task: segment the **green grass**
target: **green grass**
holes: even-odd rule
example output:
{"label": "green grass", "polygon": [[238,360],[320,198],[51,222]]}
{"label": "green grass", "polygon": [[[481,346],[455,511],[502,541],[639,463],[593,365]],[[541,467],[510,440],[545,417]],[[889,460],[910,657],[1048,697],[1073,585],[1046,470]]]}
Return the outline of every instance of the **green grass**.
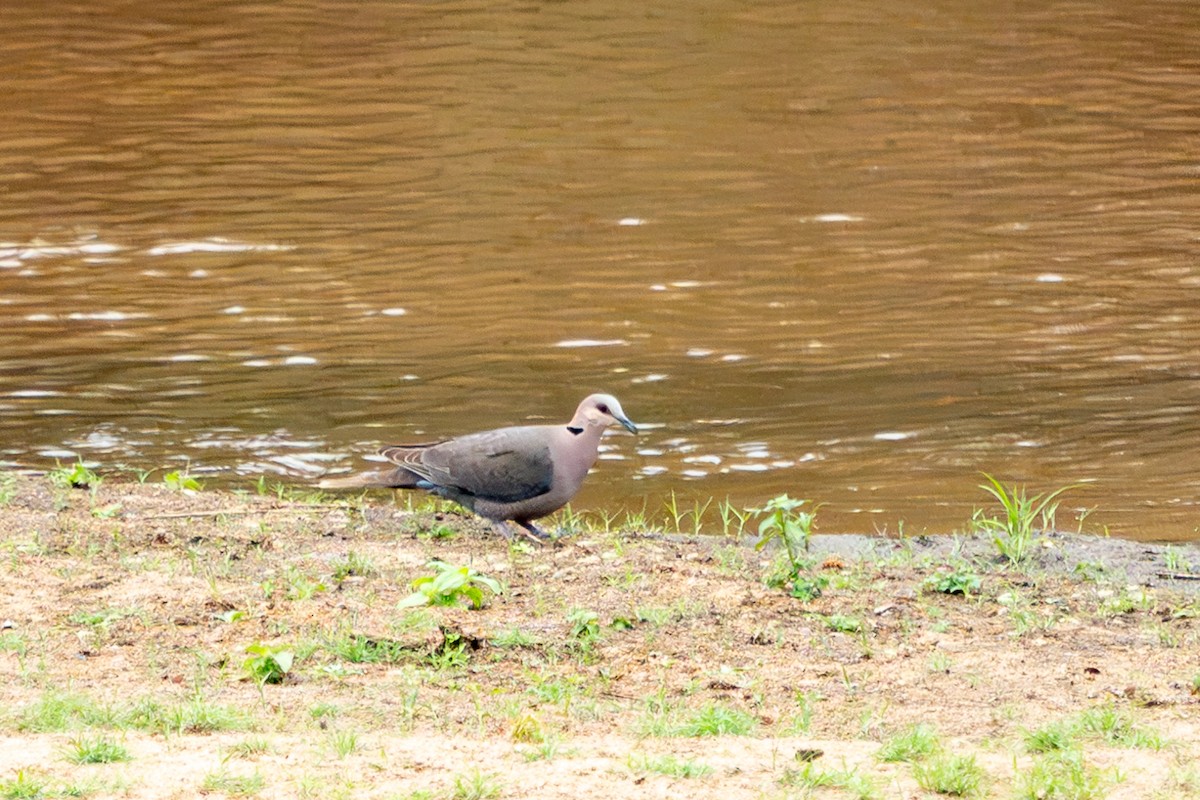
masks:
{"label": "green grass", "polygon": [[398,663],[406,659],[411,655],[411,651],[400,642],[370,638],[359,634],[337,633],[326,637],[323,646],[325,650],[343,660],[353,663]]}
{"label": "green grass", "polygon": [[1118,747],[1160,750],[1166,743],[1157,732],[1135,723],[1128,714],[1118,709],[1112,703],[1088,709],[1079,715],[1078,721],[1081,732],[1099,738],[1107,743]]}
{"label": "green grass", "polygon": [[1029,557],[1034,543],[1034,534],[1038,531],[1045,532],[1054,530],[1056,513],[1061,495],[1074,488],[1078,488],[1079,484],[1065,486],[1051,492],[1029,496],[1024,486],[1006,487],[991,475],[983,473],[988,483],[978,486],[1000,502],[1003,513],[1000,517],[990,516],[978,510],[971,521],[975,530],[990,535],[998,552],[1013,567],[1021,566]]}
{"label": "green grass", "polygon": [[230,746],[228,749],[229,755],[244,758],[250,758],[269,753],[273,750],[270,740],[261,736],[250,736]]}
{"label": "green grass", "polygon": [[51,796],[48,781],[41,777],[23,769],[17,769],[12,779],[0,779],[0,798],[7,800],[18,800],[26,798],[41,798]]}
{"label": "green grass", "polygon": [[359,734],[353,730],[336,730],[329,733],[329,742],[334,752],[339,759],[344,759],[358,750],[359,746]]}
{"label": "green grass", "polygon": [[450,800],[488,800],[500,796],[502,785],[498,776],[475,769],[453,776],[449,794]]}
{"label": "green grass", "polygon": [[958,797],[973,797],[981,794],[986,776],[984,772],[978,765],[974,756],[938,755],[924,762],[913,765],[913,776],[919,786],[925,790]]}
{"label": "green grass", "polygon": [[1129,714],[1110,703],[1092,707],[1074,716],[1052,722],[1032,731],[1026,731],[1023,735],[1025,749],[1034,754],[1063,753],[1078,748],[1081,739],[1095,739],[1115,747],[1160,750],[1167,744],[1156,731],[1136,723]]}
{"label": "green grass", "polygon": [[1023,739],[1026,750],[1032,753],[1047,753],[1068,750],[1076,745],[1080,731],[1080,727],[1076,722],[1065,720],[1059,720],[1023,734]]}
{"label": "green grass", "polygon": [[662,737],[701,737],[730,735],[737,736],[748,735],[754,732],[758,721],[752,716],[738,709],[716,703],[709,703],[688,713],[665,707],[660,697],[655,697],[648,705],[638,724],[638,728],[642,735]]}
{"label": "green grass", "polygon": [[5,506],[12,502],[15,498],[17,493],[17,477],[15,473],[5,471],[0,473],[0,506]]}
{"label": "green grass", "polygon": [[257,770],[249,774],[234,774],[224,768],[205,774],[201,787],[203,792],[218,792],[233,797],[245,797],[255,795],[265,787],[265,779]]}
{"label": "green grass", "polygon": [[131,727],[164,734],[212,733],[226,731],[245,730],[251,728],[251,719],[246,713],[233,707],[211,703],[201,696],[197,695],[185,702],[164,707],[152,699],[144,699],[134,704],[124,715]]}
{"label": "green grass", "polygon": [[958,594],[966,596],[978,593],[982,585],[982,579],[972,568],[964,566],[960,566],[947,571],[940,571],[926,577],[922,584],[922,588],[928,591],[946,594]]}
{"label": "green grass", "polygon": [[130,760],[130,754],[124,746],[104,734],[97,735],[82,735],[72,738],[65,749],[64,757],[70,762],[76,764],[100,764],[126,761]]}
{"label": "green grass", "polygon": [[706,777],[714,772],[711,766],[689,759],[680,759],[673,755],[668,754],[662,756],[632,755],[628,758],[627,763],[631,771],[639,774],[654,773],[677,779],[688,779]]}
{"label": "green grass", "polygon": [[108,707],[100,705],[90,698],[80,694],[50,689],[44,692],[39,699],[23,707],[16,713],[15,726],[21,732],[42,733],[59,732],[81,727],[112,725],[119,717],[119,713]]}
{"label": "green grass", "polygon": [[936,732],[931,726],[924,724],[915,724],[895,734],[883,742],[875,754],[876,759],[883,762],[915,762],[936,752],[940,746]]}
{"label": "green grass", "polygon": [[1108,787],[1113,781],[1109,774],[1087,764],[1079,750],[1053,752],[1036,760],[1030,768],[1019,775],[1015,784],[1013,796],[1016,800],[1101,800],[1106,797]]}
{"label": "green grass", "polygon": [[824,617],[824,623],[828,629],[836,632],[849,633],[859,633],[863,631],[864,623],[861,619],[853,616],[841,614],[833,614]]}
{"label": "green grass", "polygon": [[376,575],[378,571],[370,557],[350,550],[347,555],[333,562],[332,567],[332,576],[334,581],[339,584],[343,583],[348,577],[370,577]]}
{"label": "green grass", "polygon": [[538,641],[530,634],[518,627],[514,626],[495,635],[490,641],[494,647],[505,649],[511,649],[533,647]]}
{"label": "green grass", "polygon": [[[798,767],[785,769],[779,782],[786,787],[797,787],[812,791],[826,788],[840,790],[844,795],[857,800],[876,800],[879,796],[879,789],[871,777],[859,772],[856,768],[822,769],[814,762],[809,761]],[[807,793],[803,797],[812,796]]]}

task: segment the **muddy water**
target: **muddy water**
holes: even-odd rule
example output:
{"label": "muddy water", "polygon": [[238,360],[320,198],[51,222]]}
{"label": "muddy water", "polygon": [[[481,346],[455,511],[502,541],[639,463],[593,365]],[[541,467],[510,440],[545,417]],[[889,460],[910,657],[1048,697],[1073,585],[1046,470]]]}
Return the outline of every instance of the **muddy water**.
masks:
{"label": "muddy water", "polygon": [[646,429],[641,437],[615,436],[578,506],[656,510],[667,493],[753,504],[782,491],[824,502],[823,531],[949,531],[969,519],[982,469],[1041,489],[1085,480],[1066,505],[1092,510],[1083,527],[1141,539],[1196,539],[1200,512],[1200,5],[1136,0],[1040,4],[715,2],[669,9],[624,2],[438,3],[106,0],[64,5],[3,3],[0,56],[0,459],[34,468],[78,456],[105,466],[178,467],[242,483],[263,473],[299,482],[354,464],[377,444],[538,419],[562,420],[587,391],[610,389]]}

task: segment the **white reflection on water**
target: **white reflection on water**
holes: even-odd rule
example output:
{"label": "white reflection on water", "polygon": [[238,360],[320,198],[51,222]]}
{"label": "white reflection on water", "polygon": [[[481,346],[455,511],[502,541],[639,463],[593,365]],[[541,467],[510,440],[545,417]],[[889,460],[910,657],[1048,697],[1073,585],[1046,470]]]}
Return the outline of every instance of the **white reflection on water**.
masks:
{"label": "white reflection on water", "polygon": [[294,246],[277,244],[240,242],[218,237],[212,237],[203,240],[193,241],[170,242],[154,246],[146,250],[147,254],[154,256],[201,253],[273,252],[294,250]]}

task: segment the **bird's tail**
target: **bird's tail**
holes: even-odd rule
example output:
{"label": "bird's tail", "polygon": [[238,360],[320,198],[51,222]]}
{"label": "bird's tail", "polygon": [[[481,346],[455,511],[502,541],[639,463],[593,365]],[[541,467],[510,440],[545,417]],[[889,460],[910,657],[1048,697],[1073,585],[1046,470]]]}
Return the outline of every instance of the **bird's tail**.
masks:
{"label": "bird's tail", "polygon": [[322,489],[329,489],[342,490],[349,489],[416,488],[417,477],[407,470],[403,469],[390,469],[390,470],[366,472],[342,477],[325,478],[319,481],[318,487]]}

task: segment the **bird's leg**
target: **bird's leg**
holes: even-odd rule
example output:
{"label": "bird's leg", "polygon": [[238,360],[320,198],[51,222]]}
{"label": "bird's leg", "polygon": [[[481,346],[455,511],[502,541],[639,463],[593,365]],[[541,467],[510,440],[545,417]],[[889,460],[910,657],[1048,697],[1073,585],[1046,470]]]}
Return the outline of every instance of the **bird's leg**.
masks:
{"label": "bird's leg", "polygon": [[541,544],[549,541],[551,537],[533,524],[529,522],[515,521],[519,526],[526,531],[528,536],[533,540]]}

